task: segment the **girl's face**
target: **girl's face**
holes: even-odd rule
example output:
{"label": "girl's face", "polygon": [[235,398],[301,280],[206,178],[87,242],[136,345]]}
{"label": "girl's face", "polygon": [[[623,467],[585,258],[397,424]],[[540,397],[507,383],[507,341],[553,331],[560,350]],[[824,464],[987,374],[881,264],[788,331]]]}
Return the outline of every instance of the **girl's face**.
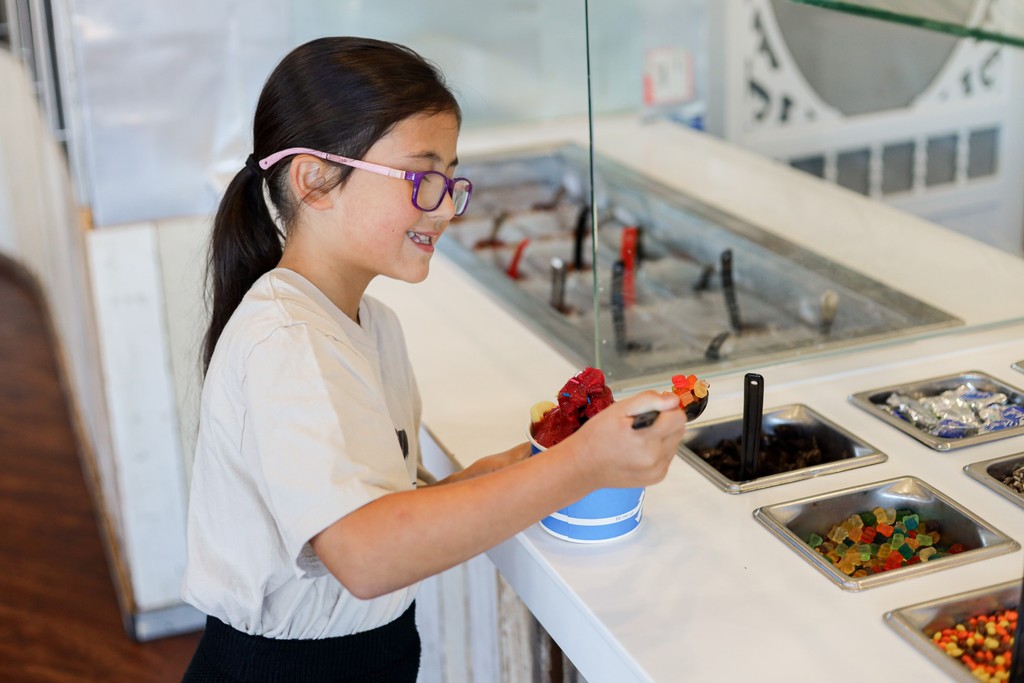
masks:
{"label": "girl's face", "polygon": [[[325,255],[333,260],[332,269],[347,281],[368,283],[377,274],[408,282],[421,282],[427,275],[435,245],[454,215],[454,207],[448,194],[434,211],[422,211],[411,203],[413,183],[353,168],[345,184],[338,188],[333,210],[330,245],[326,245]],[[458,121],[452,113],[429,114],[404,119],[369,149],[362,160],[406,171],[437,171],[453,177],[457,161]]]}

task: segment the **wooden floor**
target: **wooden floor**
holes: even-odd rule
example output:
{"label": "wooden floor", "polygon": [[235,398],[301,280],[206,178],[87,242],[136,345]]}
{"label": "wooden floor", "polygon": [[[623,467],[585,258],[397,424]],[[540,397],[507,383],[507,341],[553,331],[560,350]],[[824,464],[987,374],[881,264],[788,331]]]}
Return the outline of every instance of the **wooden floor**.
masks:
{"label": "wooden floor", "polygon": [[110,573],[72,430],[66,399],[59,380],[54,350],[41,304],[30,289],[0,259],[0,681],[7,683],[68,683],[72,682],[149,683],[180,681],[200,635],[192,634],[140,644],[129,639],[123,628]]}

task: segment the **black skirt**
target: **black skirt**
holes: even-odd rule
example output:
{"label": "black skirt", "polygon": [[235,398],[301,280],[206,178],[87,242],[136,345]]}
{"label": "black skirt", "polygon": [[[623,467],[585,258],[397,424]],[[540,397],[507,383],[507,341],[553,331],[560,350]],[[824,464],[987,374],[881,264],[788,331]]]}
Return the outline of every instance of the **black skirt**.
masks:
{"label": "black skirt", "polygon": [[397,620],[375,629],[347,636],[312,640],[283,640],[245,634],[212,617],[208,617],[205,631],[183,679],[186,683],[415,683],[419,669],[421,646],[415,623],[415,602]]}

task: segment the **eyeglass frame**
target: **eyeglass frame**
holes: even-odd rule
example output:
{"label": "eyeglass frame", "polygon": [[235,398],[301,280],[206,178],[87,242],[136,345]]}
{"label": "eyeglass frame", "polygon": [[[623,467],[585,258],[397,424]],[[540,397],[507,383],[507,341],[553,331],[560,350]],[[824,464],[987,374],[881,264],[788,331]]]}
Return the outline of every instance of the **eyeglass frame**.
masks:
{"label": "eyeglass frame", "polygon": [[[413,188],[411,200],[414,207],[422,211],[434,211],[441,205],[446,195],[454,197],[454,189],[456,181],[465,181],[467,186],[466,199],[461,211],[456,211],[455,216],[462,216],[468,207],[473,185],[469,179],[462,177],[451,178],[443,173],[434,170],[417,172],[400,170],[374,163],[349,158],[309,148],[296,147],[279,151],[258,161],[259,166],[264,172],[287,156],[302,154],[308,154],[328,161],[385,176],[413,182]],[[445,188],[435,205],[429,208],[422,207],[417,203],[418,193],[422,179],[429,175],[437,175],[444,179]]]}

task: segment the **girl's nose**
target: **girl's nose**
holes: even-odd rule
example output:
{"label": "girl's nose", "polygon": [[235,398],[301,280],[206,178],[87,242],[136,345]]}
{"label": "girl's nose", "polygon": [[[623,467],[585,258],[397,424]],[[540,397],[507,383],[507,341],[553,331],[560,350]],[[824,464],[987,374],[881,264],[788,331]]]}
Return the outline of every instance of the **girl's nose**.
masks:
{"label": "girl's nose", "polygon": [[442,217],[446,220],[451,220],[455,215],[456,211],[452,195],[446,191],[443,193],[442,200],[438,206],[438,207],[429,213],[434,216]]}

